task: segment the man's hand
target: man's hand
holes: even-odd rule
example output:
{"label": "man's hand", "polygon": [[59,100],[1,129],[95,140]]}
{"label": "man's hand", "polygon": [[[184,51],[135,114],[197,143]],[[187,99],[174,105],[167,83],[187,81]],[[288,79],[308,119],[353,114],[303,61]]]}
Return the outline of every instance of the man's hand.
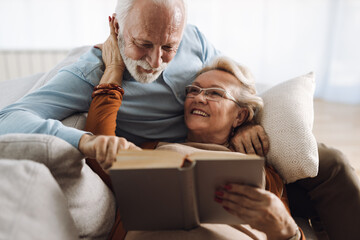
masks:
{"label": "man's hand", "polygon": [[97,160],[103,169],[107,169],[111,167],[113,162],[116,161],[116,154],[121,150],[129,149],[138,150],[142,150],[134,144],[128,141],[124,138],[113,136],[97,135],[99,136],[92,136],[88,134],[84,134],[81,138],[79,144],[79,149],[81,153],[87,157],[92,158]]}
{"label": "man's hand", "polygon": [[247,125],[243,127],[240,127],[232,138],[230,142],[230,148],[234,151],[243,153],[248,154],[256,154],[260,156],[264,156],[268,153],[269,149],[269,142],[268,137],[263,127],[259,125]]}

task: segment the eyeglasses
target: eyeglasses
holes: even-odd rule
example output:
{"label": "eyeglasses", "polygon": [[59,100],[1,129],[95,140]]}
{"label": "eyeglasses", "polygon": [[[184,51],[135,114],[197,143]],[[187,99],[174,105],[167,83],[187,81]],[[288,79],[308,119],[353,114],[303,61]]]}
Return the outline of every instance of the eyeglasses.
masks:
{"label": "eyeglasses", "polygon": [[202,93],[200,92],[204,92],[204,96],[207,100],[214,101],[219,101],[225,99],[231,100],[231,101],[235,102],[238,106],[242,107],[240,103],[229,93],[225,90],[221,88],[203,88],[193,85],[189,85],[185,87],[186,91],[186,97],[189,98],[193,98],[200,94]]}

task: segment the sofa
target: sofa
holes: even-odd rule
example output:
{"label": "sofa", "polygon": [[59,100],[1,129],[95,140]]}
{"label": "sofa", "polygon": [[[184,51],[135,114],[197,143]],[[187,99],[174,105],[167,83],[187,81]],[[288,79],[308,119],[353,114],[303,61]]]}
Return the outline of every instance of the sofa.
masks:
{"label": "sofa", "polygon": [[[106,239],[114,221],[116,205],[114,195],[97,174],[92,171],[86,163],[82,154],[68,143],[56,137],[40,134],[9,134],[0,136],[0,239]],[[279,172],[286,182],[292,182],[301,178],[315,176],[317,172],[318,163],[316,141],[312,133],[313,110],[312,101],[314,89],[314,75],[310,73],[277,85],[273,87],[263,86],[258,86],[265,103],[265,109],[270,109],[260,113],[257,120],[263,125],[269,135],[273,147],[270,149],[268,160]],[[39,88],[55,75],[60,68],[77,60],[90,47],[83,47],[72,50],[66,58],[49,72],[37,74],[24,78],[0,82],[0,109],[14,102],[26,94]],[[205,225],[197,229],[189,232],[168,232],[156,233],[134,232],[128,235],[127,239],[176,239],[237,239],[241,235],[237,230],[225,225]],[[63,124],[80,129],[84,127],[86,119],[86,113],[78,113],[61,120]],[[317,239],[306,219],[297,218],[296,221],[305,233],[308,239]],[[289,157],[294,160],[290,163],[284,161]],[[294,103],[298,107],[296,111],[293,110]],[[283,121],[279,127],[279,118]],[[303,152],[300,159],[298,152]],[[291,96],[301,96],[295,99]]]}

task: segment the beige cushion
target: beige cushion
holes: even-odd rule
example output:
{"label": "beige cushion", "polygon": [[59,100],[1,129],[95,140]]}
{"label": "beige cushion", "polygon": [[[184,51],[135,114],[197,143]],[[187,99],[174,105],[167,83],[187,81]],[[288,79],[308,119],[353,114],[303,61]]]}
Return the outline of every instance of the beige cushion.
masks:
{"label": "beige cushion", "polygon": [[[25,159],[45,165],[50,171],[56,181],[59,185],[67,201],[67,205],[79,234],[79,238],[90,238],[105,239],[111,228],[114,222],[116,206],[114,196],[107,186],[103,182],[88,166],[85,162],[81,153],[71,145],[63,140],[53,136],[38,134],[10,134],[0,136],[0,159],[12,159],[15,161]],[[42,222],[43,226],[46,227],[48,223]],[[49,211],[45,207],[42,211]]]}
{"label": "beige cushion", "polygon": [[287,184],[303,178],[316,176],[318,172],[318,152],[316,140],[312,132],[314,118],[313,105],[313,96],[315,87],[314,74],[310,73],[303,76],[298,77],[279,84],[266,91],[260,95],[264,101],[264,108],[259,114],[257,119],[264,128],[269,137],[270,147],[267,157],[267,161],[275,167]]}
{"label": "beige cushion", "polygon": [[52,239],[57,240],[70,239],[78,239],[78,232],[68,209],[67,201],[58,184],[54,179],[49,170],[45,165],[31,161],[26,160],[0,159],[0,239],[14,239],[45,240]]}

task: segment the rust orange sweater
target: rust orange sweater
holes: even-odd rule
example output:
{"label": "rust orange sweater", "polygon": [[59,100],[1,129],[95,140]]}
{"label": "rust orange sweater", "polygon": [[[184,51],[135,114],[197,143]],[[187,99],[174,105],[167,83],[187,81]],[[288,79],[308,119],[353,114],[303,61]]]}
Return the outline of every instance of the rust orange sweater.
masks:
{"label": "rust orange sweater", "polygon": [[[94,97],[91,103],[86,122],[85,130],[90,132],[96,135],[108,135],[115,136],[116,122],[117,111],[121,105],[122,99],[121,93],[116,90],[110,90],[107,95],[99,95]],[[123,226],[120,215],[119,211],[117,211],[115,220],[114,225],[107,239],[121,240],[125,238],[127,232]],[[92,159],[85,160],[92,170],[100,176],[100,177],[111,190],[113,190],[110,178],[108,174],[103,170],[96,160]]]}

